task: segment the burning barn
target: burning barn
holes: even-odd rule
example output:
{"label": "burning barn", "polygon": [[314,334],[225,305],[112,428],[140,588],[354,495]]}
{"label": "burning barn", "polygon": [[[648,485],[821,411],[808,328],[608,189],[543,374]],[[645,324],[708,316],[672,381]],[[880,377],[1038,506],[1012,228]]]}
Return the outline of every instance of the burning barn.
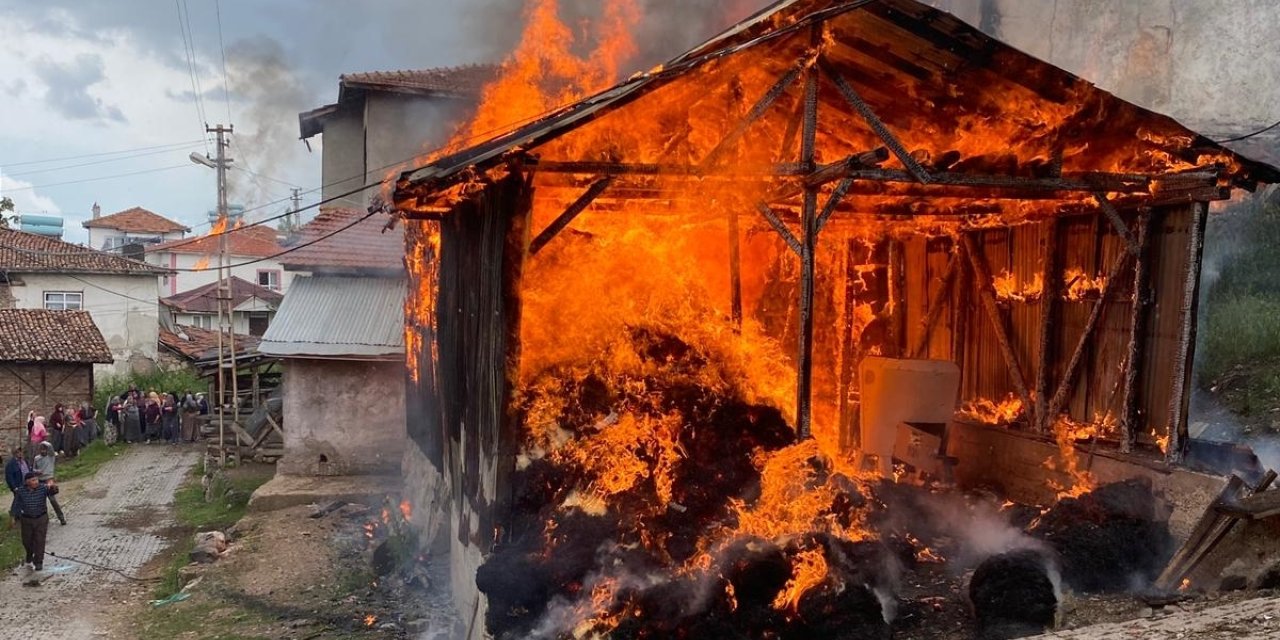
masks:
{"label": "burning barn", "polygon": [[[406,226],[411,283],[408,303],[409,421],[450,547],[455,602],[470,633],[510,637],[609,634],[619,637],[878,637],[891,617],[894,563],[883,551],[887,477],[964,484],[1003,482],[1006,493],[1029,502],[1085,494],[1099,483],[1076,444],[1116,464],[1156,470],[1178,462],[1184,448],[1201,252],[1209,203],[1280,177],[1277,169],[1238,156],[1166,117],[1138,108],[914,0],[785,0],[659,67],[610,87],[597,72],[562,64],[563,87],[537,96],[526,66],[512,63],[486,94],[473,128],[395,183],[394,207]],[[487,137],[497,122],[521,125]]]}

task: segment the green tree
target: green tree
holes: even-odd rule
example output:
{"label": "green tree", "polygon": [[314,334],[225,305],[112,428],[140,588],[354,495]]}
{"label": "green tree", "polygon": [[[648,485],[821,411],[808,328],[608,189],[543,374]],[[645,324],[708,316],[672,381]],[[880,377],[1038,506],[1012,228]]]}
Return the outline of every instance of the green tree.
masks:
{"label": "green tree", "polygon": [[14,211],[15,206],[12,200],[8,197],[0,198],[0,228],[8,228],[10,219],[16,219],[16,216],[6,215]]}

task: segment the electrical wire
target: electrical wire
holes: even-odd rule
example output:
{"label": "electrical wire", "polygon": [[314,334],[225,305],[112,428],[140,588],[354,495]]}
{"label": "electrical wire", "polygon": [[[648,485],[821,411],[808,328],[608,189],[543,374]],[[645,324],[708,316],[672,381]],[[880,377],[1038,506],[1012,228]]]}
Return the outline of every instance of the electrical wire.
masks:
{"label": "electrical wire", "polygon": [[228,124],[232,123],[231,106],[229,96],[229,82],[227,70],[226,57],[220,8],[220,0],[215,0],[214,4],[216,13],[217,31],[221,56],[224,97]]}
{"label": "electrical wire", "polygon": [[129,155],[97,160],[76,164],[29,170],[13,173],[15,172],[6,173],[4,177],[12,177],[51,172],[96,165],[125,160],[161,154],[184,151],[190,148],[199,147],[199,141],[182,147],[155,150]]}
{"label": "electrical wire", "polygon": [[106,180],[158,172],[172,170],[180,168],[197,166],[193,164],[180,164],[169,166],[105,176],[76,180],[19,187],[7,187],[6,191],[21,191],[38,189]]}
{"label": "electrical wire", "polygon": [[144,578],[129,574],[120,569],[115,568],[95,563],[77,558],[72,556],[60,555],[46,549],[45,554],[51,557],[114,573],[132,581],[146,583],[160,581],[161,577]]}
{"label": "electrical wire", "polygon": [[[194,60],[194,51],[191,42],[187,35],[187,22],[184,18],[182,0],[174,0],[179,20],[180,33],[182,39],[195,106],[201,132],[206,134],[207,120],[204,113],[202,100],[196,75]],[[207,156],[210,152],[207,136],[204,142]]]}
{"label": "electrical wire", "polygon": [[16,162],[0,162],[0,166],[9,167],[23,166],[88,158],[130,153],[165,148],[195,146],[208,138],[143,147],[111,151],[60,157],[37,160],[32,160]]}
{"label": "electrical wire", "polygon": [[1252,138],[1272,130],[1280,126],[1280,121],[1277,122],[1259,130],[1246,134],[1222,140],[1214,141],[1219,144],[1222,144],[1241,141]]}

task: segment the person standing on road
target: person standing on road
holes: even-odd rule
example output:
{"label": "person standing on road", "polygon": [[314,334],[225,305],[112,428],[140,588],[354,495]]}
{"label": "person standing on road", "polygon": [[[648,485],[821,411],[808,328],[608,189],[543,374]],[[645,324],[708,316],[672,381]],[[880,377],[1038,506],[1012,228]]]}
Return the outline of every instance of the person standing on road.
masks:
{"label": "person standing on road", "polygon": [[169,444],[176,444],[179,438],[179,408],[176,393],[166,393],[163,398],[162,407],[162,435],[164,440]]}
{"label": "person standing on road", "polygon": [[108,400],[106,411],[106,423],[103,430],[103,439],[108,446],[114,445],[121,433],[123,402],[121,397],[112,395]]}
{"label": "person standing on road", "polygon": [[123,430],[121,439],[127,443],[135,443],[141,441],[141,409],[138,405],[134,397],[130,396],[125,399],[122,411],[123,415]]}
{"label": "person standing on road", "polygon": [[64,428],[66,425],[66,417],[64,407],[61,403],[55,405],[54,411],[50,414],[47,424],[48,440],[51,444],[55,452],[59,452],[63,451]]}
{"label": "person standing on road", "polygon": [[[12,451],[12,455],[5,465],[5,482],[13,497],[10,512],[16,506],[17,496],[16,492],[25,483],[25,475],[32,470],[25,457],[24,448],[20,446],[15,446]],[[10,520],[10,528],[14,527],[14,522]]]}
{"label": "person standing on road", "polygon": [[48,431],[45,425],[45,418],[42,416],[36,416],[33,420],[32,427],[30,433],[27,454],[28,459],[33,459],[37,449],[40,445],[48,440]]}
{"label": "person standing on road", "polygon": [[160,397],[156,392],[152,391],[147,397],[144,413],[145,429],[145,440],[149,444],[154,440],[160,439],[161,435],[161,425],[163,414]]}
{"label": "person standing on road", "polygon": [[182,416],[181,419],[181,430],[180,439],[185,442],[194,442],[196,431],[196,419],[200,409],[199,404],[195,397],[190,390],[186,390],[182,398],[181,405]]}
{"label": "person standing on road", "polygon": [[10,515],[20,524],[22,541],[26,556],[26,565],[36,571],[42,571],[48,527],[48,512],[46,504],[59,492],[55,482],[41,483],[39,471],[31,471],[24,475],[24,484],[15,493],[15,500]]}
{"label": "person standing on road", "polygon": [[[35,470],[39,475],[39,479],[42,484],[52,484],[55,479],[56,456],[49,443],[45,442],[41,446],[41,450],[35,459]],[[61,525],[65,526],[67,522],[58,500],[50,493],[49,500]]]}

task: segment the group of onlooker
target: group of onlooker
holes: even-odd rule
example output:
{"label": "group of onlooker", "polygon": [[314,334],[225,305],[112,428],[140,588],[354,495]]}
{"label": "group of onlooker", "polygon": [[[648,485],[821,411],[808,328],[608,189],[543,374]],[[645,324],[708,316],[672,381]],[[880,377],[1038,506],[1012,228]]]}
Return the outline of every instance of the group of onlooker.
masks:
{"label": "group of onlooker", "polygon": [[209,406],[203,394],[194,394],[189,391],[180,394],[176,392],[162,394],[154,391],[144,394],[134,386],[127,391],[109,399],[106,412],[108,445],[120,440],[127,443],[146,442],[166,442],[173,445],[182,442],[194,442],[199,435],[196,426],[197,416],[208,414]]}
{"label": "group of onlooker", "polygon": [[88,402],[84,402],[76,409],[69,411],[61,404],[57,404],[47,420],[44,416],[39,416],[33,411],[29,412],[27,422],[27,434],[30,445],[29,454],[36,455],[35,449],[42,444],[47,444],[54,453],[73,459],[81,450],[100,436],[100,430],[96,420],[97,412]]}

